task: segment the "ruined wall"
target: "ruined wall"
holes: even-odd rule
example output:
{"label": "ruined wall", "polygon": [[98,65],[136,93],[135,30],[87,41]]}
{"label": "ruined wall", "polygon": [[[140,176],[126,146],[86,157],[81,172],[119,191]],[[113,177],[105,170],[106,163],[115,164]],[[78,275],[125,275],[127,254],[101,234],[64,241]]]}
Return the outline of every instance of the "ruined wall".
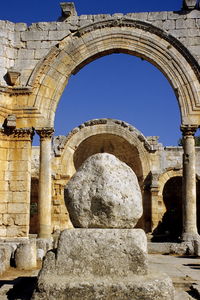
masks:
{"label": "ruined wall", "polygon": [[[161,70],[171,83],[177,96],[179,103],[183,125],[200,125],[199,77],[200,49],[200,10],[183,10],[179,12],[151,12],[107,15],[85,15],[77,16],[76,11],[72,9],[69,14],[62,10],[62,17],[56,22],[45,22],[35,23],[29,26],[23,23],[14,23],[7,21],[0,21],[0,144],[0,206],[1,210],[0,219],[0,237],[28,236],[30,215],[31,135],[32,128],[27,131],[26,127],[34,127],[33,130],[39,130],[53,126],[55,113],[58,102],[70,76],[78,72],[81,67],[100,56],[118,51],[132,54],[147,59]],[[141,161],[142,171],[137,168],[141,183],[147,176],[144,186],[149,186],[149,191],[144,190],[145,206],[146,211],[150,211],[151,199],[155,205],[154,211],[158,211],[159,197],[159,174],[166,172],[171,168],[176,170],[181,168],[180,163],[179,149],[173,150],[168,149],[164,150],[156,141],[156,137],[152,137],[148,140],[140,136],[138,156]],[[63,200],[63,187],[76,168],[70,162],[76,149],[72,148],[68,153],[68,168],[69,174],[62,169],[58,157],[53,158],[53,164],[52,211],[54,229],[70,226]],[[11,131],[5,126],[5,122],[9,115],[15,116],[16,121]],[[37,150],[35,156],[35,166],[32,171],[32,177],[36,180],[38,176]],[[36,200],[31,208],[31,214],[36,210]],[[151,170],[152,182],[150,187],[148,174]],[[200,165],[199,159],[197,159],[197,169]],[[150,214],[146,218],[150,224]],[[127,135],[131,134],[131,126]],[[125,122],[119,126],[126,126]],[[133,140],[137,141],[137,134]],[[153,198],[149,199],[150,192]],[[36,199],[35,194],[32,199]]]}
{"label": "ruined wall", "polygon": [[13,132],[5,134],[1,132],[0,134],[1,138],[0,143],[0,164],[1,168],[0,193],[0,234],[1,237],[20,237],[27,236],[29,232],[30,204],[30,191],[31,169],[31,141],[32,129],[27,129],[25,130],[16,130]]}
{"label": "ruined wall", "polygon": [[[149,169],[149,173],[142,177],[137,174],[141,187],[143,195],[143,203],[144,213],[143,217],[138,224],[139,227],[143,227],[148,233],[153,223],[153,228],[155,228],[161,220],[166,211],[166,206],[163,200],[163,190],[168,181],[173,178],[182,176],[182,159],[183,151],[182,147],[163,147],[156,136],[144,138],[135,128],[124,122],[115,120],[107,120],[108,123],[106,127],[106,119],[102,119],[86,122],[73,130],[67,137],[54,137],[52,148],[52,177],[53,181],[52,190],[52,230],[67,228],[71,227],[69,216],[64,203],[64,187],[73,174],[76,172],[76,166],[77,154],[84,161],[88,156],[102,151],[102,149],[106,152],[119,156],[118,142],[121,146],[121,138],[117,138],[117,134],[122,135],[121,131],[128,132],[131,127],[131,133],[137,135],[137,140],[133,140],[137,148],[140,144],[144,146],[144,141],[146,141],[147,153],[150,164]],[[139,152],[139,156],[135,156],[133,151],[130,162],[128,159],[131,154],[132,148],[126,147],[122,149],[124,155],[120,158],[134,170],[135,166],[139,164],[139,160],[145,159]],[[32,178],[37,177],[38,172],[39,148],[33,146],[32,161]],[[199,161],[200,151],[200,147],[196,147],[196,169],[197,175],[200,174],[200,166]],[[126,135],[126,143],[130,143],[130,136]],[[114,132],[113,126],[115,129],[115,135],[112,135],[107,132]],[[153,204],[153,212],[151,205],[151,201]],[[106,128],[107,133],[102,130]],[[126,157],[125,161],[121,158]]]}
{"label": "ruined wall", "polygon": [[12,67],[21,73],[19,85],[25,86],[26,85],[34,67],[38,64],[41,59],[45,57],[52,47],[59,43],[64,38],[74,32],[79,28],[92,24],[96,22],[114,19],[118,20],[122,18],[144,21],[157,27],[164,30],[166,34],[171,35],[178,39],[191,53],[200,64],[200,33],[199,29],[200,25],[200,10],[191,10],[193,11],[167,12],[149,12],[139,13],[117,14],[110,15],[108,14],[72,16],[61,22],[44,22],[34,23],[29,26],[24,23],[14,23],[7,21],[0,21],[0,84],[4,86],[10,85],[8,80],[7,82],[5,77],[8,70]]}

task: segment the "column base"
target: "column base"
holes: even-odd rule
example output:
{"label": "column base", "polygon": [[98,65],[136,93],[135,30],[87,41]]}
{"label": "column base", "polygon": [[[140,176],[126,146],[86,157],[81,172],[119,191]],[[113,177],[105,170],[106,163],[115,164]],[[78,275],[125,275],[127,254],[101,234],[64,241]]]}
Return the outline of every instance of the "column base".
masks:
{"label": "column base", "polygon": [[51,226],[47,225],[44,225],[40,224],[40,226],[38,236],[40,238],[48,239],[52,237],[51,232]]}
{"label": "column base", "polygon": [[183,233],[181,238],[182,242],[193,242],[195,241],[200,242],[200,235],[197,233]]}
{"label": "column base", "polygon": [[190,233],[183,233],[182,237],[182,241],[187,244],[191,249],[191,253],[192,251],[193,255],[200,256],[200,236],[197,232],[196,234]]}

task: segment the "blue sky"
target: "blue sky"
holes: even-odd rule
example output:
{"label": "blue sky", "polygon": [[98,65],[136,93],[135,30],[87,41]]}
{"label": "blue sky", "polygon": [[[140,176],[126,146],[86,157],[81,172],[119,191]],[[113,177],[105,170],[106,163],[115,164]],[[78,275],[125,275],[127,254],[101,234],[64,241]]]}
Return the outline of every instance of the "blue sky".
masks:
{"label": "blue sky", "polygon": [[[60,134],[65,135],[72,129],[83,122],[91,119],[104,117],[120,119],[126,121],[142,131],[144,135],[155,135],[160,136],[160,141],[165,145],[176,145],[180,135],[180,115],[177,101],[173,91],[167,80],[162,73],[149,63],[138,58],[124,54],[113,54],[99,59],[91,63],[85,67],[77,74],[71,77],[58,106],[55,122],[56,135]],[[117,0],[103,0],[99,1],[91,0],[78,0],[74,1],[79,15],[84,14],[115,13],[120,12],[125,13],[132,12],[155,11],[177,11],[181,9],[182,4],[182,0],[170,0],[166,1],[154,0],[146,0],[142,1],[126,0],[121,1]],[[35,0],[31,1],[19,0],[13,0],[9,1],[2,1],[0,15],[0,19],[6,19],[15,22],[24,22],[29,24],[41,21],[56,21],[60,15],[60,1],[54,0]]]}

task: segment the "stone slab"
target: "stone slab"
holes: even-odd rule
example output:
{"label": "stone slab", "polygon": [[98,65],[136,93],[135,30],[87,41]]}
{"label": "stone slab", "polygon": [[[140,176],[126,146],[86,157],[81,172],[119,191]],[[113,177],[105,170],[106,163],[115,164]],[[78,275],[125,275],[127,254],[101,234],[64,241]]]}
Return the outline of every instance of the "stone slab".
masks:
{"label": "stone slab", "polygon": [[84,275],[103,276],[107,275],[111,276],[115,275],[120,277],[129,276],[133,274],[147,274],[147,245],[146,236],[143,230],[139,229],[70,229],[62,232],[59,240],[55,264],[58,274],[80,276]]}
{"label": "stone slab", "polygon": [[39,291],[34,293],[32,300],[53,300],[57,299],[62,300],[93,300],[97,299],[108,300],[174,300],[174,289],[170,278],[161,274],[151,274],[148,276],[136,276],[122,278],[121,280],[114,278],[76,278],[72,278],[60,276],[56,278],[50,274],[47,278],[45,282],[39,283]]}

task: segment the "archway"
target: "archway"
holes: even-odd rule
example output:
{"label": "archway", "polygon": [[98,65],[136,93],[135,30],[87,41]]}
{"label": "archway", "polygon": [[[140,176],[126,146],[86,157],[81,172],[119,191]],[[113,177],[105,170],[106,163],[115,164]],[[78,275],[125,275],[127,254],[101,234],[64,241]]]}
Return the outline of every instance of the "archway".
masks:
{"label": "archway", "polygon": [[[34,126],[41,127],[48,127],[53,125],[56,108],[60,97],[71,75],[76,73],[85,65],[99,57],[113,53],[126,53],[146,59],[160,69],[172,85],[178,100],[183,124],[195,124],[199,123],[199,117],[198,113],[199,101],[198,95],[199,85],[199,71],[195,61],[179,41],[174,38],[168,36],[161,30],[149,24],[143,22],[130,20],[125,18],[119,22],[112,20],[96,23],[78,30],[76,33],[65,38],[57,47],[53,48],[49,54],[44,60],[34,71],[29,81],[29,85],[34,86],[36,90],[36,100],[34,104],[35,109],[40,111],[41,115]],[[32,98],[30,98],[30,105],[32,102]]]}
{"label": "archway", "polygon": [[150,195],[147,190],[144,189],[146,179],[150,171],[150,158],[151,146],[148,141],[143,135],[142,133],[132,126],[122,121],[111,119],[96,119],[94,120],[88,121],[72,130],[66,138],[61,138],[59,144],[59,137],[56,142],[58,152],[58,157],[55,158],[53,171],[57,179],[54,180],[54,184],[59,184],[60,180],[62,180],[62,185],[61,189],[63,189],[66,184],[83,162],[86,159],[93,154],[97,153],[106,152],[113,154],[132,168],[138,179],[143,197],[144,205],[144,214],[138,225],[148,231],[146,219],[149,219],[149,213],[150,215],[149,207]]}
{"label": "archway", "polygon": [[180,239],[182,232],[182,221],[183,223],[182,216],[182,176],[175,176],[168,179],[164,185],[162,192],[161,190],[163,202],[165,212],[163,214],[162,218],[159,222],[153,233],[153,241],[172,242],[176,241],[180,241]]}
{"label": "archway", "polygon": [[[183,221],[182,216],[183,215],[182,208],[182,176],[177,175],[172,177],[165,182],[164,185],[160,187],[160,192],[162,195],[162,205],[164,205],[164,211],[162,218],[153,233],[154,236],[153,241],[179,241],[182,233],[182,225]],[[197,224],[198,232],[200,232],[200,216],[199,211],[200,213],[200,182],[198,177],[196,182],[197,198]]]}

